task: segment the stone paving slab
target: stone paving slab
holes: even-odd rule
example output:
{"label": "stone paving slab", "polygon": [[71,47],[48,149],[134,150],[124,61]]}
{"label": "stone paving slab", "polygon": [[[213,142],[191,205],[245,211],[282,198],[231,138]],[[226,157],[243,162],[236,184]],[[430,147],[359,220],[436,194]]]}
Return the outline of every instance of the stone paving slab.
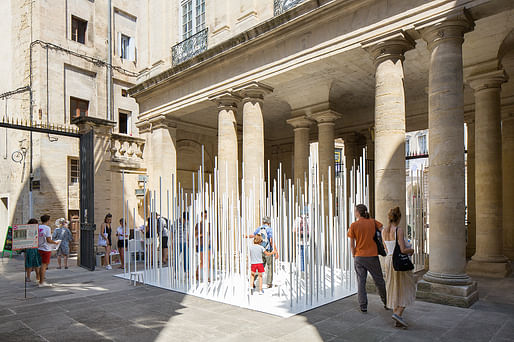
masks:
{"label": "stone paving slab", "polygon": [[26,300],[19,299],[23,294],[23,258],[16,257],[0,262],[0,341],[224,341],[359,341],[489,341],[502,342],[514,340],[514,277],[503,279],[478,279],[481,300],[469,309],[452,307],[418,301],[406,310],[405,317],[410,325],[408,330],[394,329],[390,311],[385,311],[377,295],[369,295],[368,314],[362,314],[358,309],[355,296],[340,300],[289,318],[284,318],[148,286],[132,286],[126,281],[113,276],[121,271],[102,269],[92,272],[74,266],[67,270],[57,270],[53,266],[48,272],[48,280],[55,286],[48,288],[38,288],[33,284],[29,284],[27,293],[34,298]]}

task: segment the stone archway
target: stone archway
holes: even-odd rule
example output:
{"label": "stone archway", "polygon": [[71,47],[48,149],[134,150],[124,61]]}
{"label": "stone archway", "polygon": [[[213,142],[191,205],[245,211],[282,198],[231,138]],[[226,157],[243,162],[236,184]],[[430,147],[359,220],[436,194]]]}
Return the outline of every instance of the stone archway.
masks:
{"label": "stone archway", "polygon": [[[202,146],[198,141],[188,139],[177,140],[177,180],[185,192],[192,193],[193,187],[193,174],[194,172],[195,188],[198,186],[198,182],[197,178],[198,172],[202,164]],[[208,182],[208,175],[212,175],[214,168],[214,159],[205,148],[204,151],[204,156],[205,176]]]}

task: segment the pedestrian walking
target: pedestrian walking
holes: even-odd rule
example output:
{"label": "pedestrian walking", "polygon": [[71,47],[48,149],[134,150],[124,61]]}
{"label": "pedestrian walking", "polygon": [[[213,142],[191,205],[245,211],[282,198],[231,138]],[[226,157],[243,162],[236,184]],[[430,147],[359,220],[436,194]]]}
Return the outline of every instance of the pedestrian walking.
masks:
{"label": "pedestrian walking", "polygon": [[40,271],[39,286],[41,287],[52,286],[45,282],[46,271],[50,262],[51,253],[52,247],[51,249],[50,244],[59,244],[59,241],[55,241],[52,239],[51,228],[48,226],[50,221],[50,216],[45,214],[41,216],[41,225],[39,225],[38,234],[38,251],[41,257],[42,265]]}
{"label": "pedestrian walking", "polygon": [[263,293],[262,287],[263,281],[263,277],[264,269],[263,260],[265,256],[271,256],[277,252],[269,252],[261,245],[262,241],[261,235],[256,235],[253,240],[253,244],[250,246],[249,250],[251,269],[250,287],[253,295],[254,287],[254,280],[255,276],[258,276],[259,289],[258,292],[261,296]]}
{"label": "pedestrian walking", "polygon": [[370,217],[367,207],[363,204],[358,204],[355,208],[355,215],[356,221],[352,223],[348,232],[348,238],[350,238],[350,243],[351,251],[354,257],[354,265],[357,276],[358,286],[358,300],[361,312],[366,313],[368,304],[366,289],[366,280],[368,271],[371,274],[385,308],[387,309],[386,302],[386,289],[378,254],[377,244],[374,239],[377,229],[382,230],[383,225]]}
{"label": "pedestrian walking", "polygon": [[61,269],[61,258],[64,257],[64,268],[68,270],[68,259],[70,252],[70,244],[73,240],[72,234],[68,227],[68,221],[63,218],[59,218],[55,223],[57,227],[54,232],[52,236],[52,240],[60,240],[61,242],[57,250],[57,257],[58,265],[57,269]]}
{"label": "pedestrian walking", "polygon": [[262,225],[255,230],[254,234],[249,235],[249,238],[253,238],[258,235],[260,235],[262,239],[261,245],[264,247],[265,251],[272,253],[268,255],[263,254],[263,264],[265,269],[266,275],[266,279],[267,287],[270,288],[273,286],[273,265],[273,253],[276,259],[278,257],[278,253],[275,245],[273,239],[273,231],[270,226],[271,222],[270,218],[266,216],[262,220]]}
{"label": "pedestrian walking", "polygon": [[388,308],[393,309],[392,319],[396,322],[396,326],[406,328],[408,325],[402,317],[405,307],[414,303],[416,294],[416,286],[412,270],[406,271],[396,271],[393,266],[393,254],[397,244],[403,254],[412,255],[414,251],[407,240],[403,229],[398,226],[401,220],[401,212],[399,206],[390,210],[388,214],[389,225],[382,230],[382,236],[387,254],[385,261],[385,266],[387,298],[387,304]]}
{"label": "pedestrian walking", "polygon": [[[40,276],[40,268],[42,264],[41,257],[38,251],[38,248],[25,248],[26,257],[25,262],[26,278],[25,282],[31,282],[30,277],[32,271],[35,271],[36,277],[37,282],[39,282]],[[31,218],[26,224],[38,224],[37,219]]]}

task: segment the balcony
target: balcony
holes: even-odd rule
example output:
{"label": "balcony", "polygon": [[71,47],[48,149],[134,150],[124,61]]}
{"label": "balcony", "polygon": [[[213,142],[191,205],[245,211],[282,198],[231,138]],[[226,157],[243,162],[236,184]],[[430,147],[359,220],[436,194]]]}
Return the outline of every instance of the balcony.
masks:
{"label": "balcony", "polygon": [[274,0],[274,15],[276,16],[281,14],[287,11],[301,3],[305,1],[306,0]]}
{"label": "balcony", "polygon": [[172,62],[173,66],[179,65],[184,62],[201,53],[207,49],[208,29],[206,28],[195,34],[172,47]]}
{"label": "balcony", "polygon": [[136,169],[142,168],[143,162],[143,152],[145,143],[144,139],[123,134],[113,133],[112,132],[110,145],[111,159],[112,162],[119,163],[123,168]]}

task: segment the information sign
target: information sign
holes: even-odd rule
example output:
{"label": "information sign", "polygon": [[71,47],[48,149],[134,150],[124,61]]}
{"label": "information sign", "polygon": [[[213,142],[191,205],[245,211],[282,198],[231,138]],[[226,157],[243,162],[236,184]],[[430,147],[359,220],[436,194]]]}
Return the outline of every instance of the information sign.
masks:
{"label": "information sign", "polygon": [[20,250],[30,248],[38,248],[38,228],[39,228],[38,224],[24,224],[22,225],[14,225],[12,232],[12,250]]}

